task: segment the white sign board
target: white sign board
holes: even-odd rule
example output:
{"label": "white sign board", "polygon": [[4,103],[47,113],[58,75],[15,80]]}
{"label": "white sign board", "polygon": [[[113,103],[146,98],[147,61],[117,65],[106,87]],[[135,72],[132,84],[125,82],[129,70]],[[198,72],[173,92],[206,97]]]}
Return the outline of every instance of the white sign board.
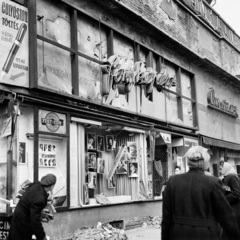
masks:
{"label": "white sign board", "polygon": [[29,54],[28,35],[28,9],[18,4],[8,0],[0,0],[0,14],[1,18],[0,27],[0,50],[1,54],[0,63],[0,69],[1,73],[0,78],[0,83],[4,83],[24,87],[29,87],[29,62],[28,58]]}
{"label": "white sign board", "polygon": [[187,147],[198,146],[199,144],[198,145],[198,140],[189,138],[184,138],[184,145]]}
{"label": "white sign board", "polygon": [[165,142],[166,143],[172,144],[171,143],[171,135],[167,133],[160,132],[161,136]]}

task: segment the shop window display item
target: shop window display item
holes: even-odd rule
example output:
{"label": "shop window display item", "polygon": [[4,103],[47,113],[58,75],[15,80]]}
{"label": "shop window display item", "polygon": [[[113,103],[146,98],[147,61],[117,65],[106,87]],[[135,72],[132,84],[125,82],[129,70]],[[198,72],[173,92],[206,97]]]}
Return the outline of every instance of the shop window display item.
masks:
{"label": "shop window display item", "polygon": [[83,201],[84,205],[90,204],[89,203],[89,193],[88,190],[89,192],[88,188],[89,190],[88,183],[85,183],[83,186]]}
{"label": "shop window display item", "polygon": [[88,185],[89,189],[96,189],[97,183],[97,173],[95,172],[89,172],[88,175]]}
{"label": "shop window display item", "polygon": [[128,167],[129,171],[129,177],[138,177],[138,163],[134,162],[130,162]]}
{"label": "shop window display item", "polygon": [[111,179],[107,179],[108,187],[109,188],[115,188],[116,186],[116,175],[113,175]]}
{"label": "shop window display item", "polygon": [[102,174],[104,174],[105,170],[105,160],[101,158],[97,158],[97,173]]}
{"label": "shop window display item", "polygon": [[89,152],[87,153],[87,157],[88,169],[90,169],[96,171],[97,167],[96,153]]}
{"label": "shop window display item", "polygon": [[19,142],[19,164],[26,164],[26,143],[23,142]]}
{"label": "shop window display item", "polygon": [[96,135],[93,133],[87,133],[87,149],[94,150],[96,150]]}
{"label": "shop window display item", "polygon": [[39,167],[56,167],[56,146],[55,144],[51,144],[43,143],[40,142],[39,147]]}
{"label": "shop window display item", "polygon": [[129,154],[130,159],[135,160],[136,160],[137,156],[137,151],[138,151],[137,147],[137,143],[135,142],[127,142],[127,146]]}
{"label": "shop window display item", "polygon": [[106,135],[106,150],[108,151],[112,151],[113,149],[114,140],[114,136],[112,135]]}
{"label": "shop window display item", "polygon": [[128,157],[127,153],[124,153],[121,158],[116,169],[116,173],[119,174],[127,174],[128,172],[128,164],[127,166],[128,161]]}
{"label": "shop window display item", "polygon": [[97,151],[104,151],[104,137],[102,136],[97,136]]}

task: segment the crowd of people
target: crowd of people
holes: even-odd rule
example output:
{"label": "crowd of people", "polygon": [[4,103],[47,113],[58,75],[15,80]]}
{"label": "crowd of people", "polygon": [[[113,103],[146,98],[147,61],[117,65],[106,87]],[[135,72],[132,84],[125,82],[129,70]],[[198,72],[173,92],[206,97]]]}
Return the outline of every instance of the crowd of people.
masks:
{"label": "crowd of people", "polygon": [[209,166],[210,156],[207,149],[201,146],[195,146],[190,148],[184,156],[187,160],[189,171],[185,173],[181,173],[181,167],[175,167],[175,174],[168,179],[166,186],[163,192],[162,221],[161,240],[196,240],[200,239],[213,240],[221,239],[228,240],[235,240],[240,239],[240,181],[234,167],[229,162],[221,161],[219,165],[220,177],[214,177],[209,171]]}

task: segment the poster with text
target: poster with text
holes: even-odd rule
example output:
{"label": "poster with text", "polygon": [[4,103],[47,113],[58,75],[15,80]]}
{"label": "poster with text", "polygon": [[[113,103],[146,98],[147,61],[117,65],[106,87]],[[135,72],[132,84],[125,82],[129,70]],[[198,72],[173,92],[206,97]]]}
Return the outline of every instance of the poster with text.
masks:
{"label": "poster with text", "polygon": [[29,59],[28,26],[28,9],[12,1],[6,0],[0,0],[1,9],[0,12],[1,16],[0,31],[0,49],[1,53],[0,64],[1,72],[0,79],[0,83],[4,83],[24,87],[29,87]]}
{"label": "poster with text", "polygon": [[39,147],[39,167],[56,167],[56,145],[54,143],[50,143],[40,142]]}

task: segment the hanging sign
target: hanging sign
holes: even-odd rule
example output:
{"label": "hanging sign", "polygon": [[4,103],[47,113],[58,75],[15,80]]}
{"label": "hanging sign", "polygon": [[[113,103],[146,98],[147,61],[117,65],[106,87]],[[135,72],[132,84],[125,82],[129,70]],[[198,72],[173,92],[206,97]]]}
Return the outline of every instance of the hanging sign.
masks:
{"label": "hanging sign", "polygon": [[187,147],[198,146],[199,144],[198,145],[198,140],[193,139],[189,138],[184,138],[184,146]]}
{"label": "hanging sign", "polygon": [[28,9],[18,4],[8,0],[0,0],[0,14],[1,18],[0,27],[0,50],[1,54],[0,63],[0,69],[1,73],[0,78],[0,83],[4,83],[24,87],[29,87],[29,63],[28,56],[29,58],[28,39]]}
{"label": "hanging sign", "polygon": [[66,134],[66,115],[64,114],[57,113],[43,110],[39,110],[39,131],[51,132],[52,133]]}
{"label": "hanging sign", "polygon": [[163,139],[165,143],[171,144],[171,135],[167,133],[160,132],[161,136]]}

